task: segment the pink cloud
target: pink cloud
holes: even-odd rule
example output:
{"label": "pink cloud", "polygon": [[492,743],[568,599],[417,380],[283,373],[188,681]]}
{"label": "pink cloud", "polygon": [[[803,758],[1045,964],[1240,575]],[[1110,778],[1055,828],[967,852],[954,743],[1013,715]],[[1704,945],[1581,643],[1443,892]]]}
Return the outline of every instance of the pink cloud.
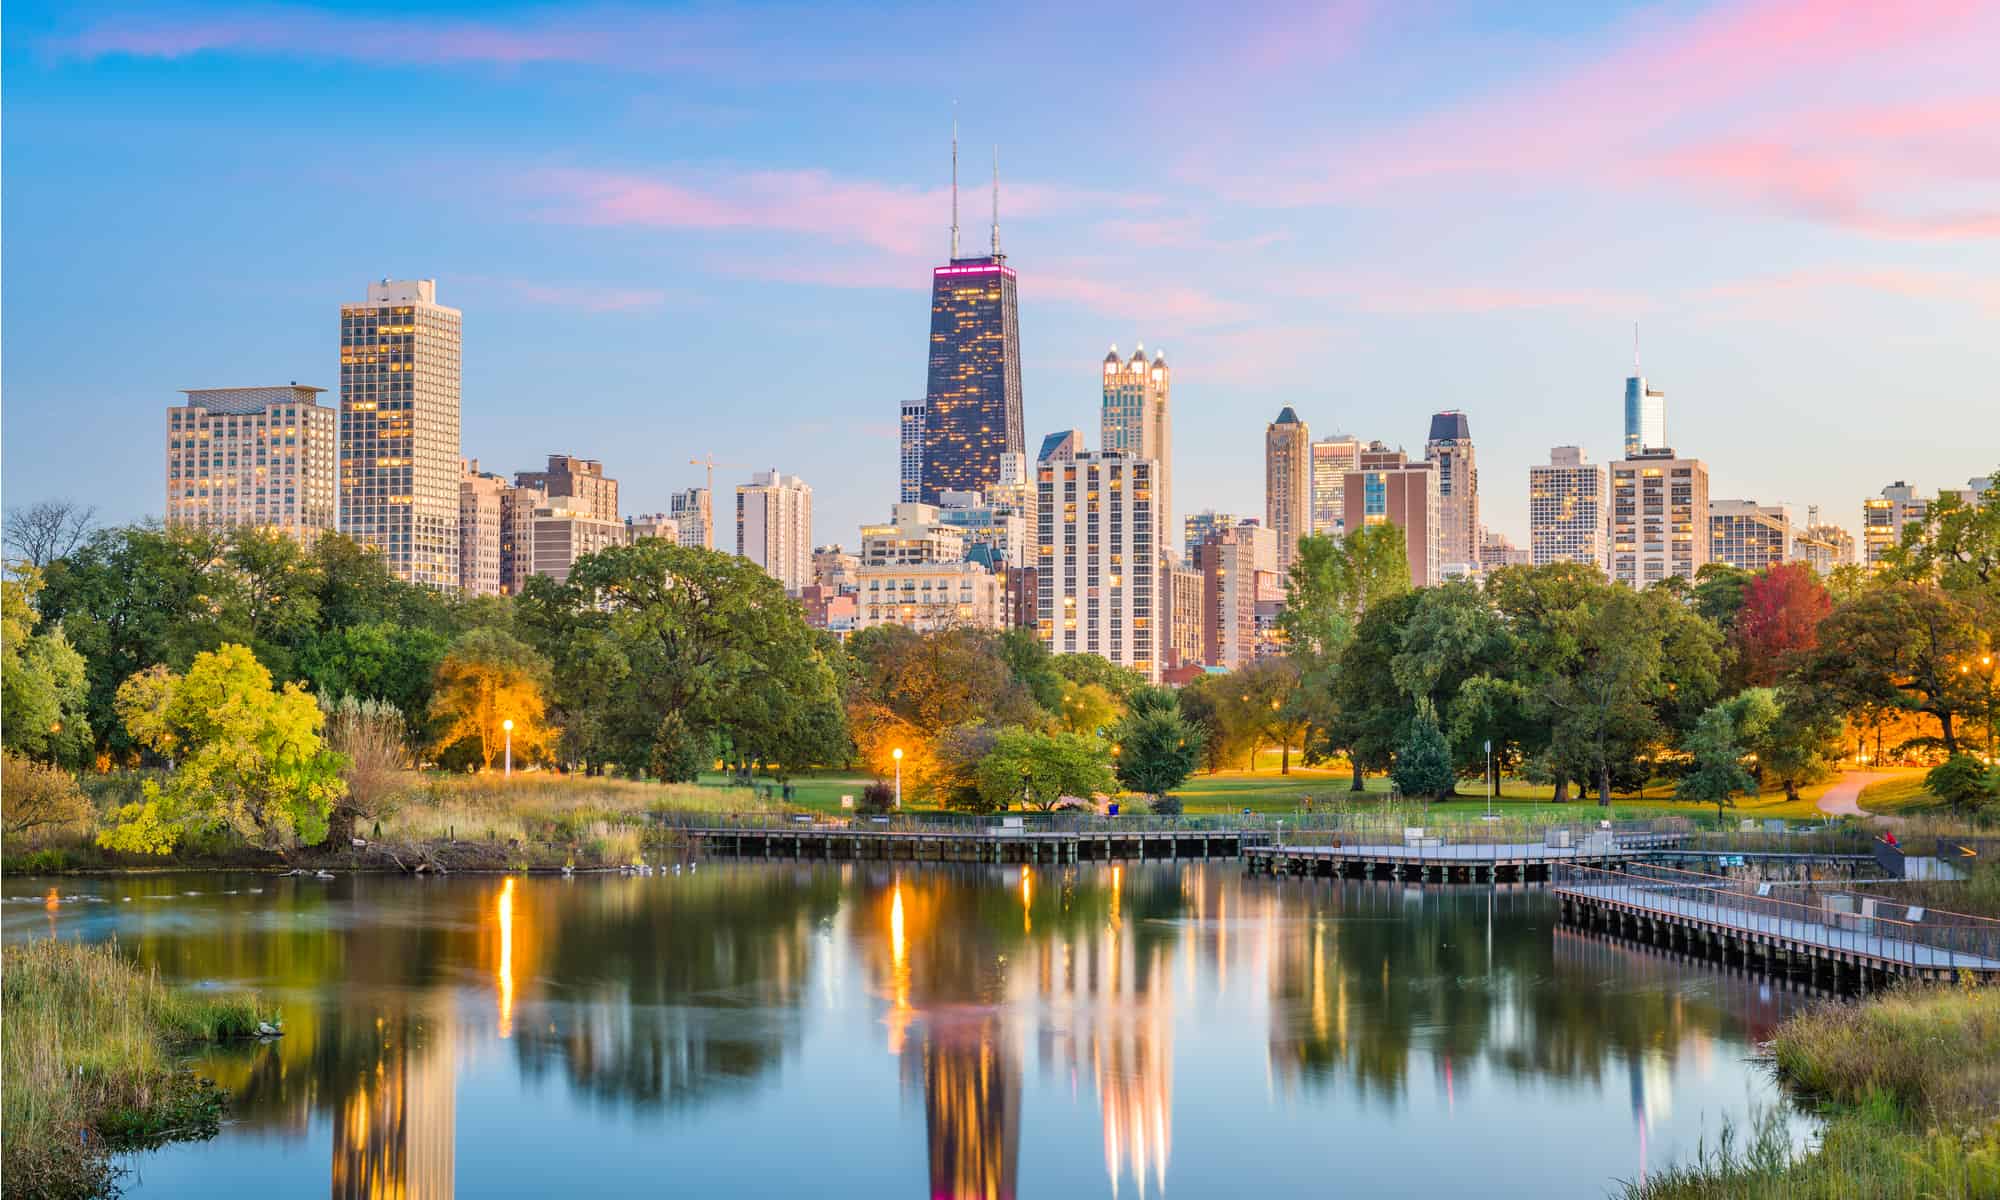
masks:
{"label": "pink cloud", "polygon": [[1125,274],[1105,276],[1031,273],[1022,278],[1022,291],[1038,300],[1047,299],[1071,303],[1105,316],[1141,321],[1171,322],[1179,324],[1215,324],[1248,319],[1254,312],[1245,305],[1218,297],[1202,289],[1182,284],[1149,284],[1133,281]]}
{"label": "pink cloud", "polygon": [[[44,48],[60,55],[89,59],[111,56],[178,58],[208,52],[346,59],[394,65],[444,65],[481,63],[504,66],[630,62],[641,56],[657,63],[692,60],[692,48],[674,46],[683,39],[659,36],[637,39],[601,14],[586,23],[538,21],[514,29],[462,20],[341,16],[307,9],[259,8],[200,20],[158,11],[122,14],[93,23],[76,33],[50,38]],[[647,24],[655,35],[666,32],[656,20]]]}
{"label": "pink cloud", "polygon": [[1839,290],[1859,290],[1924,301],[1961,305],[2000,315],[2000,280],[1970,273],[1899,268],[1818,268],[1726,283],[1714,287],[1709,294],[1720,298],[1762,301],[1778,295],[1819,294]]}

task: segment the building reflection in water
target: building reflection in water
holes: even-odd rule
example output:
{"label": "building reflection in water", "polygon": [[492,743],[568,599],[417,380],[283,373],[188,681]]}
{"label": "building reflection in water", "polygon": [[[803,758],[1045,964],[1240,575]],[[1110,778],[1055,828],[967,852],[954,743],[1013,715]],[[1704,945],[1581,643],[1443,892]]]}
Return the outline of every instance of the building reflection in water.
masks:
{"label": "building reflection in water", "polygon": [[447,1001],[432,1019],[377,1018],[373,1062],[359,1061],[353,1085],[341,1099],[333,1125],[330,1195],[336,1200],[445,1200],[455,1193],[456,1090],[455,1024]]}

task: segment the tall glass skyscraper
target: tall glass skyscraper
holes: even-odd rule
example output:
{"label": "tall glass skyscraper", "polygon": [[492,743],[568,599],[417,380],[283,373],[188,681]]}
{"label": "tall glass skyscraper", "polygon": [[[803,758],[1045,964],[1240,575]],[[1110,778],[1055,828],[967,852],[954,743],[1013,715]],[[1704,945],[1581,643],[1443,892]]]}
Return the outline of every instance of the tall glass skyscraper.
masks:
{"label": "tall glass skyscraper", "polygon": [[1647,450],[1666,447],[1664,391],[1648,387],[1643,376],[1635,375],[1626,379],[1625,396],[1624,447],[1627,458]]}
{"label": "tall glass skyscraper", "polygon": [[954,134],[952,253],[948,265],[934,268],[920,494],[920,502],[936,504],[945,490],[985,491],[1001,481],[1003,454],[1025,454],[1016,275],[1001,252],[997,216],[997,163],[995,173],[991,254],[975,257],[959,256],[956,177],[956,138]]}

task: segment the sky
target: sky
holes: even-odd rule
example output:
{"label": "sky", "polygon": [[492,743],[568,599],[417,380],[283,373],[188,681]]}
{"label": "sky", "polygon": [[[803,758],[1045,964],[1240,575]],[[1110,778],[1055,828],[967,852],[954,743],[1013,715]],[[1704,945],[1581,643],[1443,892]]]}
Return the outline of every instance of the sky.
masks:
{"label": "sky", "polygon": [[4,253],[0,263],[0,489],[8,506],[68,496],[119,522],[163,512],[164,412],[183,388],[305,383],[337,388],[338,308],[380,277],[437,279],[439,300],[464,312],[463,451],[490,471],[534,469],[549,452],[602,458],[628,512],[659,511],[713,453],[720,489],[772,466],[814,486],[816,541],[850,543],[897,498],[896,406],[924,393],[930,269],[948,253],[950,127],[960,125],[967,252],[986,245],[992,154],[999,153],[1001,239],[1019,278],[1027,439],[1074,426],[1098,443],[1098,366],[1109,344],[1163,350],[1172,366],[1176,506],[1263,515],[1263,426],[1289,404],[1319,437],[1342,430],[1420,452],[1433,411],[1469,414],[1485,523],[1525,545],[1527,469],[1560,443],[1617,458],[1636,327],[1644,375],[1667,395],[1669,443],[1709,464],[1712,496],[1808,506],[1853,529],[1862,498],[1899,479],[1931,492],[2000,466],[2000,4],[1479,4],[866,6],[798,5],[39,3],[9,0],[0,32]]}

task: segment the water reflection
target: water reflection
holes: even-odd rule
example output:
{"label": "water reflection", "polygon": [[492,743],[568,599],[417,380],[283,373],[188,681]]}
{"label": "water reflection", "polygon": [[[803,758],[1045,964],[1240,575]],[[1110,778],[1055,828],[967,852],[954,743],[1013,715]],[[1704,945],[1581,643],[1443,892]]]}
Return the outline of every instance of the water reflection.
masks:
{"label": "water reflection", "polygon": [[[356,1197],[542,1194],[618,1179],[635,1186],[692,1172],[691,1193],[788,1194],[803,1180],[830,1196],[904,1194],[991,1199],[1026,1193],[1141,1195],[1318,1186],[1334,1153],[1355,1187],[1569,1195],[1653,1169],[1771,1085],[1743,1058],[1805,996],[1782,985],[1560,927],[1542,891],[1245,878],[1233,864],[1045,868],[787,864],[714,867],[671,878],[296,881],[213,876],[45,884],[8,879],[4,935],[110,937],[172,978],[257,987],[283,1008],[288,1036],[269,1046],[227,1048],[202,1064],[238,1097],[223,1137],[148,1158],[135,1195],[218,1195],[233,1164],[270,1191]],[[1552,1128],[1565,1129],[1562,1156],[1535,1148]],[[1430,1154],[1446,1138],[1480,1154]]]}

